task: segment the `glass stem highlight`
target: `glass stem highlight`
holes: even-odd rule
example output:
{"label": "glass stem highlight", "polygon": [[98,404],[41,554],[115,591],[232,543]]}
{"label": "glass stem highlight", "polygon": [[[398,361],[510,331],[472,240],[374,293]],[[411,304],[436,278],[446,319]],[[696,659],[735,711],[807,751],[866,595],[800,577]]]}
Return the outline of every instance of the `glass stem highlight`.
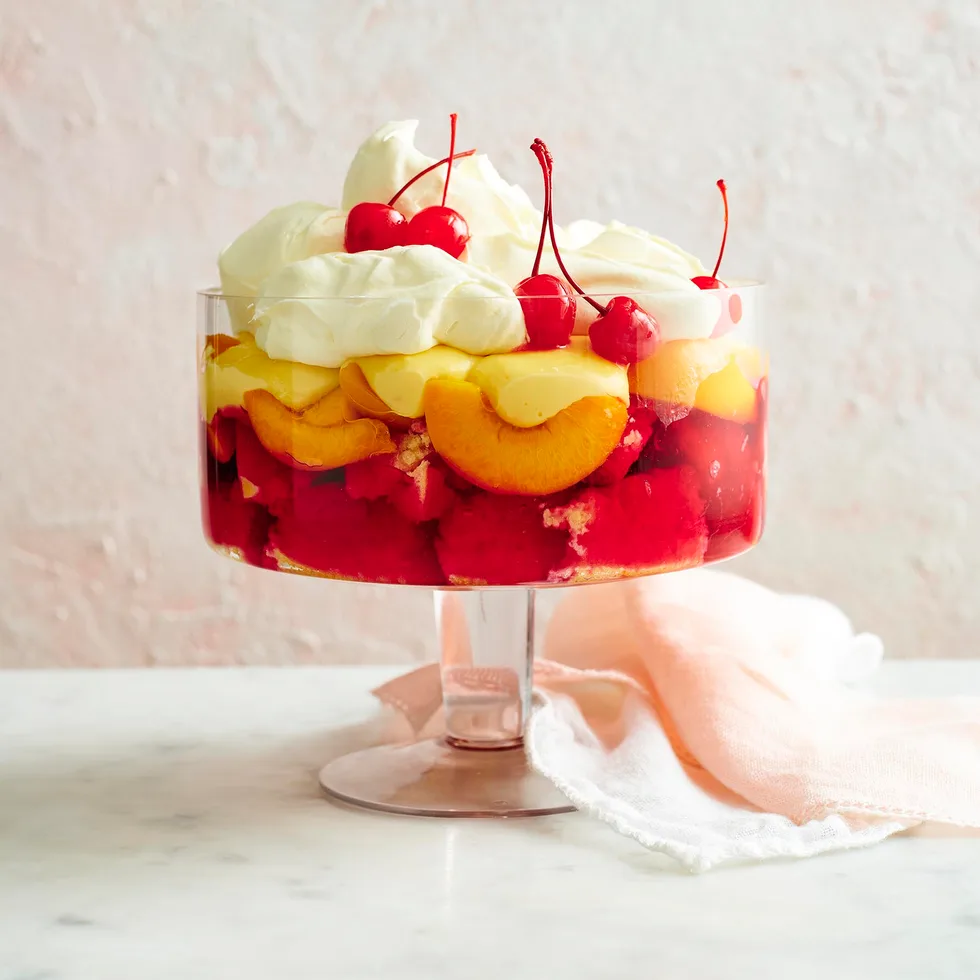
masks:
{"label": "glass stem highlight", "polygon": [[526,588],[502,588],[490,590],[450,591],[438,590],[433,594],[440,649],[441,672],[447,741],[459,749],[501,749],[520,746],[531,706],[534,632],[534,591]]}

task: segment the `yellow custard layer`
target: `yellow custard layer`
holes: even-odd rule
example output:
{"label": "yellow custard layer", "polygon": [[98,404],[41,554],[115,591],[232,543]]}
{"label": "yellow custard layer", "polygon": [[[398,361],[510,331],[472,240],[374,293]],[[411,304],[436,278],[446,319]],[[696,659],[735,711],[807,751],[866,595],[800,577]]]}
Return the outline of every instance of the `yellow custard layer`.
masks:
{"label": "yellow custard layer", "polygon": [[237,337],[238,343],[213,356],[206,356],[204,362],[205,382],[202,393],[202,410],[206,421],[210,422],[217,410],[232,407],[244,408],[245,393],[259,389],[267,391],[289,408],[299,410],[312,404],[338,386],[339,370],[271,358],[256,346],[252,334],[242,333]]}
{"label": "yellow custard layer", "polygon": [[593,396],[612,396],[625,404],[629,403],[629,384],[626,368],[599,357],[591,350],[587,338],[575,337],[566,349],[522,352],[492,355],[482,358],[470,372],[467,380],[478,385],[499,416],[514,426],[528,428],[540,425],[582,398]]}
{"label": "yellow custard layer", "polygon": [[[628,404],[631,393],[663,403],[696,408],[735,422],[749,422],[755,419],[757,382],[768,373],[768,357],[761,351],[730,337],[665,342],[652,357],[628,369],[593,354],[586,337],[574,337],[569,347],[557,350],[516,352],[478,357],[441,344],[421,353],[358,357],[347,363],[358,365],[369,388],[398,416],[409,419],[422,417],[425,386],[432,380],[465,380],[478,386],[499,417],[515,427],[529,428],[542,424],[584,397],[609,396]],[[304,409],[338,387],[339,370],[268,358],[248,333],[239,335],[238,343],[205,360],[206,381],[202,395],[202,409],[208,422],[218,409],[244,405],[245,392],[262,388],[294,411]]]}
{"label": "yellow custard layer", "polygon": [[379,355],[352,359],[361,369],[367,382],[378,396],[397,414],[409,418],[421,418],[424,389],[429,380],[438,378],[464,380],[479,359],[475,356],[447,346],[439,345],[428,350],[414,354]]}

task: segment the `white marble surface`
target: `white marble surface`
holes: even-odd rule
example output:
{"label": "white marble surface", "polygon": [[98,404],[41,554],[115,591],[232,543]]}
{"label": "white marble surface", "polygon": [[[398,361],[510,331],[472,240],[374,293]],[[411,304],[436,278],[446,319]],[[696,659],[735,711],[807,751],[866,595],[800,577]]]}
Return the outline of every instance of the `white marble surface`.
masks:
{"label": "white marble surface", "polygon": [[[374,713],[368,689],[392,670],[365,667],[97,672],[0,673],[0,980],[222,980],[295,980],[574,978],[849,980],[969,980],[980,975],[980,835],[933,831],[871,848],[802,862],[740,867],[692,877],[579,815],[510,822],[445,821],[392,817],[337,808],[320,797],[313,774],[341,746],[365,740],[364,729],[350,729]],[[878,684],[893,691],[980,693],[980,662],[888,664]]]}

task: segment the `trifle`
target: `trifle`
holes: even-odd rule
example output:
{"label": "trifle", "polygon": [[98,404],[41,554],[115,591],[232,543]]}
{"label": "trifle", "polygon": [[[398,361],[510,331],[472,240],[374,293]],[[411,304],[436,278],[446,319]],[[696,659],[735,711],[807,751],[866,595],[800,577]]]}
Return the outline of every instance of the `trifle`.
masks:
{"label": "trifle", "polygon": [[726,279],[668,241],[622,223],[556,222],[551,155],[539,140],[532,147],[541,165],[544,190],[540,211],[522,190],[503,181],[486,157],[465,150],[438,161],[414,148],[415,122],[385,125],[360,146],[347,173],[339,209],[305,201],[276,209],[242,234],[219,257],[221,289],[201,293],[201,406],[205,528],[214,548],[255,566],[338,579],[443,587],[574,584],[681,569],[736,555],[755,543],[763,530],[767,356],[761,347],[759,286]]}
{"label": "trifle", "polygon": [[440,649],[444,736],[372,748],[333,761],[319,774],[322,787],[336,799],[382,809],[434,815],[523,815],[571,809],[565,796],[530,770],[519,747],[531,707],[535,597],[543,587],[602,582],[686,569],[744,552],[762,535],[765,488],[767,358],[762,346],[759,284],[718,277],[728,226],[728,202],[723,181],[724,233],[713,269],[664,239],[620,222],[557,221],[553,157],[540,139],[530,145],[542,173],[541,209],[474,150],[455,151],[456,116],[452,116],[448,156],[433,159],[415,149],[415,122],[388,123],[362,143],[349,168],[338,209],[307,201],[275,209],[237,238],[219,255],[220,288],[200,293],[200,388],[205,529],[214,549],[258,567],[326,578],[433,588]]}

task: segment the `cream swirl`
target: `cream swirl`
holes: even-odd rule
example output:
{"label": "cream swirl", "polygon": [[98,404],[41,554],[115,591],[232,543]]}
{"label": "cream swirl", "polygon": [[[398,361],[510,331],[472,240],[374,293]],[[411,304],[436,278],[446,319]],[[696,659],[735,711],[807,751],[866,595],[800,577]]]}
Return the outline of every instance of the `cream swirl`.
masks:
{"label": "cream swirl", "polygon": [[[664,340],[709,337],[721,313],[720,298],[712,291],[701,290],[690,280],[694,276],[704,274],[705,270],[696,258],[669,242],[638,229],[616,222],[603,226],[591,221],[579,221],[556,233],[562,258],[571,275],[587,294],[599,296],[624,295],[632,297],[657,320]],[[537,242],[514,234],[475,237],[468,245],[466,257],[471,264],[493,272],[514,285],[530,274]],[[592,306],[580,299],[577,306],[576,331],[582,333],[596,316]],[[549,244],[543,255],[541,271],[561,277],[561,273]]]}
{"label": "cream swirl", "polygon": [[[455,163],[447,203],[465,217],[472,235],[461,262],[424,245],[349,256],[343,249],[348,209],[363,201],[386,202],[411,178],[436,160],[415,149],[416,120],[387,123],[363,142],[355,154],[344,184],[341,210],[306,201],[275,209],[237,238],[219,257],[219,272],[235,330],[243,330],[254,312],[265,318],[253,328],[271,356],[286,356],[313,364],[333,365],[342,349],[349,356],[424,350],[439,341],[476,354],[513,349],[525,339],[520,310],[510,288],[530,274],[542,216],[523,190],[504,181],[484,155],[471,156]],[[616,221],[606,225],[582,220],[556,230],[562,257],[572,276],[589,295],[629,295],[658,320],[663,340],[708,337],[719,320],[721,302],[716,290],[701,291],[690,279],[706,271],[697,259],[666,240]],[[440,199],[446,171],[442,167],[416,182],[398,201],[398,209],[408,217]],[[464,313],[454,314],[460,296],[494,296],[480,313],[471,302]],[[578,301],[576,332],[584,332],[595,315],[591,305]],[[551,247],[546,248],[541,271],[561,275]],[[337,321],[340,312],[352,322],[348,330]],[[330,296],[345,300],[327,311]],[[386,311],[376,324],[372,319],[378,308]]]}
{"label": "cream swirl", "polygon": [[320,254],[286,265],[266,280],[256,300],[252,324],[258,345],[271,357],[336,368],[348,358],[376,354],[410,354],[427,350],[441,343],[475,355],[511,351],[527,340],[521,304],[508,284],[492,274],[459,261],[431,245],[388,248],[383,251]]}
{"label": "cream swirl", "polygon": [[251,314],[250,298],[255,297],[268,277],[288,264],[319,253],[344,250],[345,215],[336,209],[312,202],[296,202],[273,210],[245,231],[219,254],[218,264],[222,290],[228,298],[229,311],[236,331],[243,330]]}

